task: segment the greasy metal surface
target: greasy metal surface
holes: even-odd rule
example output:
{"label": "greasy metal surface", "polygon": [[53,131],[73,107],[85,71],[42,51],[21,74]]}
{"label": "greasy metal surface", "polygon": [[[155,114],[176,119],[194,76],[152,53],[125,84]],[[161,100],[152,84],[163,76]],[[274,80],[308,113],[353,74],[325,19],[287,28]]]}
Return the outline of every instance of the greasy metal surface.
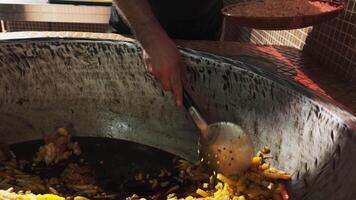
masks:
{"label": "greasy metal surface", "polygon": [[[0,45],[0,128],[0,139],[10,143],[39,138],[54,127],[69,123],[73,125],[76,135],[111,137],[134,141],[157,147],[177,154],[189,159],[196,159],[196,144],[195,129],[182,108],[175,107],[170,94],[162,92],[157,82],[145,72],[142,62],[140,49],[133,43],[94,40],[52,39],[2,41]],[[356,132],[355,117],[327,100],[323,99],[293,83],[268,71],[236,61],[186,49],[182,49],[188,68],[188,91],[198,104],[200,110],[210,123],[221,121],[231,121],[240,125],[250,133],[257,149],[269,144],[275,155],[273,164],[293,174],[293,180],[289,187],[293,199],[355,199],[356,161]]]}
{"label": "greasy metal surface", "polygon": [[[104,45],[88,41],[81,42],[77,44],[58,41],[49,46],[45,42],[31,43],[26,42],[9,45],[16,49],[9,50],[14,53],[4,52],[2,63],[13,63],[15,68],[1,68],[2,92],[5,98],[1,100],[1,114],[0,118],[1,128],[1,134],[6,134],[6,141],[11,142],[24,141],[34,138],[38,138],[50,128],[62,125],[73,124],[77,132],[86,136],[99,136],[112,137],[131,140],[176,152],[181,148],[181,157],[196,158],[195,138],[191,138],[192,132],[190,122],[185,121],[184,109],[170,112],[176,108],[169,94],[164,93],[154,79],[144,71],[137,47],[130,44],[115,45],[110,42]],[[179,143],[182,139],[188,140],[182,150]],[[15,91],[6,89],[11,85]],[[11,81],[19,83],[16,87]],[[14,134],[13,126],[17,128]],[[23,81],[17,82],[20,77]],[[21,49],[26,50],[20,54]],[[18,136],[21,131],[22,135]]]}

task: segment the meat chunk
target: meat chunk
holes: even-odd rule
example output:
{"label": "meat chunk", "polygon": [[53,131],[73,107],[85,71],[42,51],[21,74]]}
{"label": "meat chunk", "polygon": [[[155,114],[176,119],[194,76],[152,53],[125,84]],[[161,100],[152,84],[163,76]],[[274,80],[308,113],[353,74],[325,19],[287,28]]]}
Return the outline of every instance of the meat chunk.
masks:
{"label": "meat chunk", "polygon": [[89,184],[95,185],[96,183],[96,175],[95,171],[91,166],[87,165],[69,164],[62,173],[61,178],[66,184],[75,185],[91,185]]}
{"label": "meat chunk", "polygon": [[76,191],[78,194],[90,197],[95,196],[102,192],[102,190],[96,183],[96,174],[93,168],[88,165],[69,164],[62,173],[61,178],[61,179],[65,184],[66,186],[72,190]]}
{"label": "meat chunk", "polygon": [[48,165],[59,163],[59,162],[69,158],[73,154],[77,155],[81,154],[81,151],[78,143],[76,142],[71,142],[71,136],[66,128],[58,128],[58,129],[54,131],[54,132],[47,135],[46,135],[44,139],[45,145],[41,146],[38,153],[37,154],[36,161],[43,161]]}

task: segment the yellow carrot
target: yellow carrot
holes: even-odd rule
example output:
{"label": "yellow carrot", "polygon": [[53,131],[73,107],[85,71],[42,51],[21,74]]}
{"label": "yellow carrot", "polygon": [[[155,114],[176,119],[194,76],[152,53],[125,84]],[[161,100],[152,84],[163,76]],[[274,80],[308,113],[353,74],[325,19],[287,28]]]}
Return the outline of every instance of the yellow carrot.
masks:
{"label": "yellow carrot", "polygon": [[199,188],[196,190],[196,193],[203,197],[208,197],[209,195],[210,194],[205,191]]}

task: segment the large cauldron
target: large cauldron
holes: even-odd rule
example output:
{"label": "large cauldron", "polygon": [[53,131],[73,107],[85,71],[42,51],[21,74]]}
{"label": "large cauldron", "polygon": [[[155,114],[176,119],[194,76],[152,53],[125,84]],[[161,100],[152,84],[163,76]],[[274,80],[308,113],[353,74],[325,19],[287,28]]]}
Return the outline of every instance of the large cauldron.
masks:
{"label": "large cauldron", "polygon": [[[140,48],[135,43],[103,40],[46,38],[20,40],[7,40],[0,42],[0,140],[10,143],[14,143],[41,138],[43,134],[58,126],[72,124],[76,135],[87,136],[112,137],[142,143],[168,151],[190,160],[196,160],[197,139],[193,125],[183,109],[175,106],[170,93],[163,92],[158,82],[144,71]],[[222,120],[235,122],[247,130],[252,137],[257,149],[269,144],[275,157],[273,164],[293,174],[293,180],[289,187],[293,199],[330,200],[343,199],[347,200],[356,199],[356,120],[354,116],[333,103],[320,97],[290,81],[250,64],[187,49],[181,49],[188,67],[188,78],[187,89],[199,104],[199,108],[211,123]]]}

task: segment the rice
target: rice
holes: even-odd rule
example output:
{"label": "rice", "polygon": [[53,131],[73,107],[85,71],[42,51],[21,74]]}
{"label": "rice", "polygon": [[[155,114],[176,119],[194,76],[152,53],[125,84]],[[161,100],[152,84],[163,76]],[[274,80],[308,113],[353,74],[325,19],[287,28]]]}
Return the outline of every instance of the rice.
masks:
{"label": "rice", "polygon": [[29,192],[23,193],[25,194],[17,193],[13,192],[13,188],[9,188],[8,190],[0,190],[0,200],[37,200],[36,195],[33,194]]}

